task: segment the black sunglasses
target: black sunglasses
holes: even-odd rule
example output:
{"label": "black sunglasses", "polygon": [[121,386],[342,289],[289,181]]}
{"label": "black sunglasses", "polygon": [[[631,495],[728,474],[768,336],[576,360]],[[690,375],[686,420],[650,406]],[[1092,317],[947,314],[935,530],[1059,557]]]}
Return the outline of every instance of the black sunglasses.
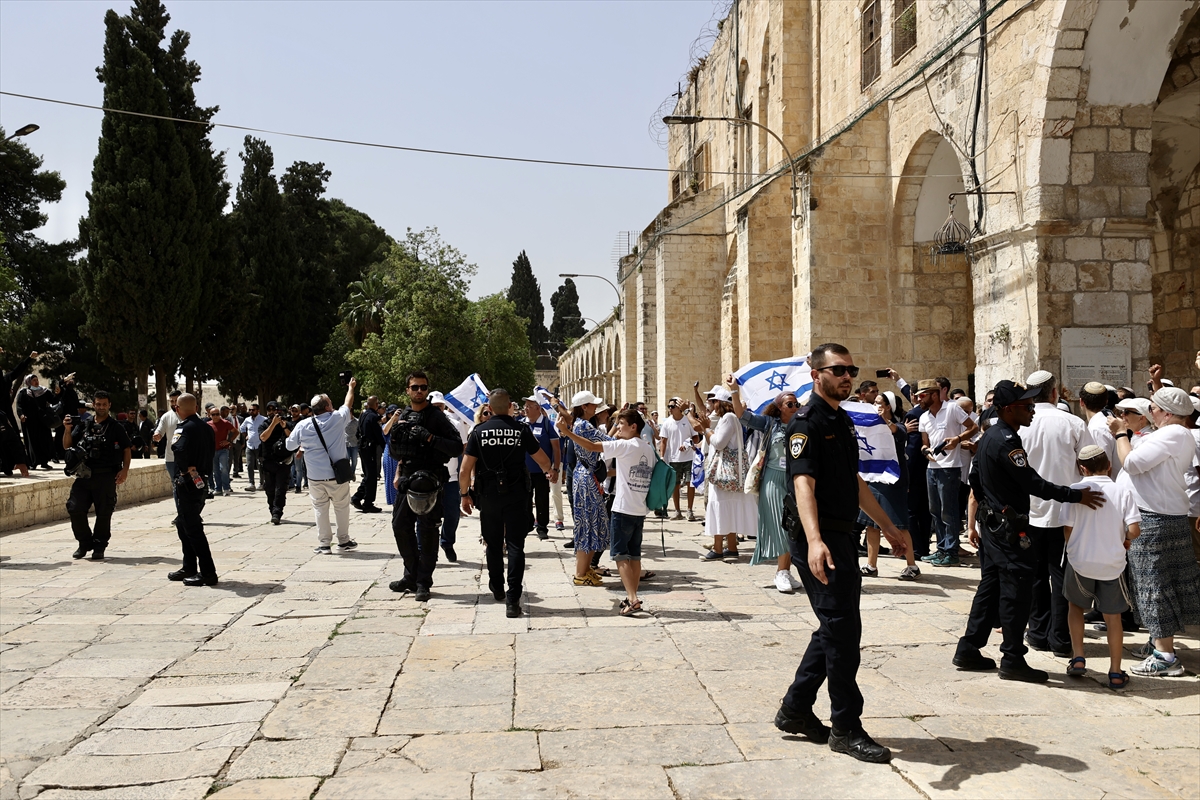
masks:
{"label": "black sunglasses", "polygon": [[788,408],[795,408],[799,407],[799,403],[795,401],[788,401],[783,404],[783,407]]}
{"label": "black sunglasses", "polygon": [[411,385],[407,388],[412,391],[429,391],[429,387],[428,383],[423,385]]}
{"label": "black sunglasses", "polygon": [[851,378],[856,378],[860,372],[860,368],[856,366],[838,365],[817,368],[817,371],[830,371],[836,377],[844,377],[848,372]]}

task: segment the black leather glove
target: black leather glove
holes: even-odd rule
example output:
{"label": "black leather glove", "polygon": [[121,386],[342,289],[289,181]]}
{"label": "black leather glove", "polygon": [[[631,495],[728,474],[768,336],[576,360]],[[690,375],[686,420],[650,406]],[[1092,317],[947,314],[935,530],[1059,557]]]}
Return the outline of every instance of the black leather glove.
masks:
{"label": "black leather glove", "polygon": [[413,441],[428,442],[432,435],[428,429],[418,424],[414,424],[409,427],[409,435]]}

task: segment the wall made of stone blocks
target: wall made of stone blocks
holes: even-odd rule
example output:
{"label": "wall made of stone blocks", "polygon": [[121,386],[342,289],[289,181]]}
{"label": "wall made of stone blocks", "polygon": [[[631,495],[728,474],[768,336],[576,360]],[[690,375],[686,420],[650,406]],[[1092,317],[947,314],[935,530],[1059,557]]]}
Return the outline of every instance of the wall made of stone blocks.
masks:
{"label": "wall made of stone blocks", "polygon": [[[75,479],[57,470],[52,477],[38,471],[36,480],[0,480],[0,531],[13,531],[32,525],[67,520],[66,502]],[[125,483],[117,488],[118,499],[116,516],[118,520],[123,507],[171,495],[171,484],[162,459],[132,460],[128,477]]]}
{"label": "wall made of stone blocks", "polygon": [[1187,376],[1200,379],[1195,363],[1195,355],[1200,349],[1200,317],[1197,310],[1200,306],[1200,168],[1196,168],[1183,188],[1173,226],[1156,237],[1169,243],[1169,252],[1156,254],[1151,281],[1153,301],[1150,352],[1151,360],[1162,364],[1166,375],[1173,378]]}
{"label": "wall made of stone blocks", "polygon": [[689,226],[679,233],[664,236],[657,248],[656,284],[658,321],[656,360],[659,365],[653,392],[646,399],[650,406],[665,411],[666,400],[674,395],[691,399],[692,382],[698,380],[707,388],[718,380],[720,343],[716,340],[721,309],[722,282],[725,270],[725,235],[721,233],[705,233],[702,228]]}

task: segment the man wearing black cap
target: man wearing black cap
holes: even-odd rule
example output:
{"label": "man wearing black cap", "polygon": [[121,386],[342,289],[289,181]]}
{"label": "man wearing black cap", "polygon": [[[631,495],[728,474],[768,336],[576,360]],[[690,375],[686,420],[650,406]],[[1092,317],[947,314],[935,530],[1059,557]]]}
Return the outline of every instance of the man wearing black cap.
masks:
{"label": "man wearing black cap", "polygon": [[1037,557],[1028,534],[1031,495],[1048,500],[1083,504],[1094,509],[1104,504],[1104,495],[1090,488],[1079,490],[1046,482],[1031,466],[1017,429],[1029,425],[1034,415],[1034,399],[1042,392],[1040,387],[1028,389],[1004,379],[995,386],[994,399],[998,420],[979,441],[969,480],[979,508],[979,536],[972,534],[972,546],[985,548],[986,559],[982,559],[980,580],[969,616],[966,632],[960,639],[953,663],[962,670],[985,670],[995,668],[995,662],[979,653],[988,639],[990,611],[998,604],[1003,635],[1000,678],[1038,683],[1048,680],[1047,672],[1029,667],[1024,658],[1027,649],[1022,640],[1029,619]]}
{"label": "man wearing black cap", "polygon": [[261,483],[268,505],[272,524],[279,525],[286,505],[288,486],[294,454],[286,448],[285,442],[292,430],[289,415],[280,412],[279,404],[273,400],[267,403],[267,418],[256,417],[260,420],[257,436],[259,441],[257,462],[261,473]]}

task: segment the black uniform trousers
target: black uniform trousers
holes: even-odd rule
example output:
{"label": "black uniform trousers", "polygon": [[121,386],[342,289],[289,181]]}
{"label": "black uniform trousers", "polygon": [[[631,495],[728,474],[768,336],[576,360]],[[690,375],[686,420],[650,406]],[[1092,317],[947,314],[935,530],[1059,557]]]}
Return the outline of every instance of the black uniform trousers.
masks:
{"label": "black uniform trousers", "polygon": [[286,503],[291,473],[291,466],[270,461],[260,460],[261,486],[264,492],[269,509],[272,516],[282,516]]}
{"label": "black uniform trousers", "polygon": [[[73,534],[82,547],[89,549],[104,549],[111,539],[111,519],[117,503],[116,470],[93,470],[90,478],[77,477],[72,486],[66,506],[70,517]],[[88,509],[94,505],[96,514],[94,529],[88,527]]]}
{"label": "black uniform trousers", "polygon": [[1029,626],[1029,638],[1037,642],[1046,642],[1053,651],[1063,651],[1072,649],[1067,619],[1069,604],[1063,593],[1064,573],[1063,559],[1065,544],[1062,527],[1044,528],[1029,526],[1028,533],[1037,556],[1036,570],[1034,578]]}
{"label": "black uniform trousers", "polygon": [[176,526],[182,549],[182,571],[193,574],[197,573],[208,578],[215,578],[217,574],[203,525],[202,514],[206,501],[205,494],[188,491],[186,497],[181,495],[178,501],[179,511]]}
{"label": "black uniform trousers", "polygon": [[437,563],[441,521],[443,512],[442,489],[439,489],[439,495],[430,512],[419,516],[412,511],[404,492],[398,492],[393,509],[392,529],[399,553],[404,565],[404,579],[412,583],[419,589],[430,589],[433,584],[433,574]]}
{"label": "black uniform trousers", "polygon": [[821,685],[828,679],[832,725],[841,732],[859,729],[864,700],[855,680],[859,666],[862,625],[860,611],[861,575],[859,571],[856,536],[848,533],[822,531],[822,537],[836,567],[831,570],[826,567],[827,584],[823,584],[813,576],[808,566],[808,544],[806,539],[791,540],[792,558],[819,623],[797,670],[794,681],[784,697],[783,704],[799,713],[812,708]]}
{"label": "black uniform trousers", "polygon": [[[909,521],[909,530],[913,546],[913,555],[918,558],[929,555],[931,523],[926,478],[926,467],[918,465],[914,468],[915,458],[911,458],[908,463],[910,468],[908,495]],[[919,452],[916,457],[927,463]]]}
{"label": "black uniform trousers", "polygon": [[533,491],[533,499],[536,515],[536,530],[540,533],[548,533],[550,496],[550,486],[548,476],[542,472],[530,472],[530,481]]}
{"label": "black uniform trousers", "polygon": [[364,447],[360,448],[359,455],[363,471],[363,475],[358,487],[352,498],[358,500],[365,506],[374,506],[377,494],[377,489],[381,471],[382,448],[376,447]]}
{"label": "black uniform trousers", "polygon": [[958,653],[962,654],[971,648],[977,650],[986,644],[989,632],[994,624],[993,614],[998,610],[1003,636],[1001,646],[1001,668],[1019,668],[1026,664],[1024,657],[1028,650],[1023,641],[1030,614],[1037,559],[1035,545],[1024,551],[998,540],[988,532],[984,532],[981,537],[987,560],[981,564],[981,577],[969,616],[967,629],[958,646]]}
{"label": "black uniform trousers", "polygon": [[525,565],[525,541],[531,527],[530,503],[532,498],[527,492],[517,491],[508,496],[492,499],[481,499],[479,507],[481,532],[485,542],[489,587],[494,593],[505,589],[504,558],[508,555],[506,599],[510,602],[518,601],[522,596]]}

